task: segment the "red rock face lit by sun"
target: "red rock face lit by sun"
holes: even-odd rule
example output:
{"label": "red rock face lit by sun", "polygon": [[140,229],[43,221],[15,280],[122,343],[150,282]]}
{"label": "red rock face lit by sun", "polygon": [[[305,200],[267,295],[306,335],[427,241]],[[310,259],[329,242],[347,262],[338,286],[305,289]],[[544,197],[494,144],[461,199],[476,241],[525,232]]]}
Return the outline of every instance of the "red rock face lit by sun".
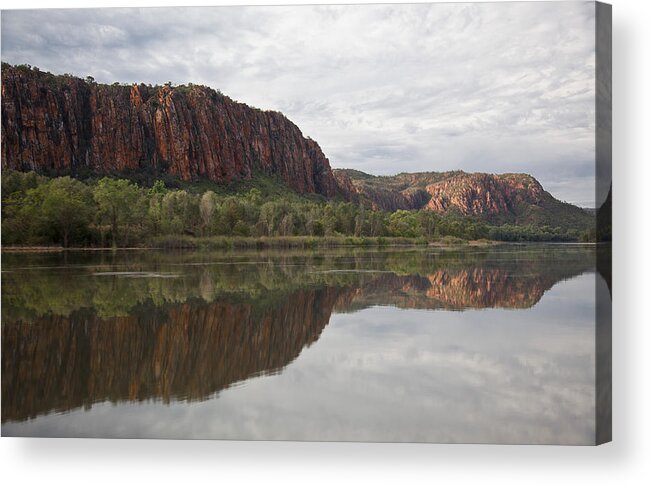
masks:
{"label": "red rock face lit by sun", "polygon": [[148,170],[171,174],[185,180],[203,178],[219,182],[251,177],[256,171],[275,176],[300,193],[317,193],[331,198],[340,191],[327,159],[316,142],[303,136],[299,128],[280,113],[259,110],[237,102],[205,86],[151,87],[144,85],[103,85],[70,76],[56,76],[35,70],[2,64],[2,167],[24,170],[35,169],[52,173],[76,172],[83,170],[99,173],[113,173]]}

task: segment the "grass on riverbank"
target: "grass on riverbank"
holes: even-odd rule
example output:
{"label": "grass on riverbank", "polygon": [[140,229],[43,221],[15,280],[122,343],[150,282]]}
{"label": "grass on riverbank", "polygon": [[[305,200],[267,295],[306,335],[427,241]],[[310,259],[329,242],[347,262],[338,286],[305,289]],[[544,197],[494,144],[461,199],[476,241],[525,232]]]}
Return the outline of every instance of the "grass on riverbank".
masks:
{"label": "grass on riverbank", "polygon": [[[463,239],[448,236],[435,240],[429,240],[425,238],[375,237],[334,236],[330,237],[295,236],[283,237],[229,237],[223,236],[209,237],[175,236],[161,236],[153,238],[149,244],[139,247],[117,248],[121,250],[150,249],[190,249],[194,250],[215,249],[308,249],[344,247],[379,247],[402,246],[423,246],[446,247],[471,246],[483,246],[499,244],[495,241],[485,240],[468,241]],[[63,251],[63,246],[3,246],[1,251],[14,252],[30,252]],[[67,250],[109,250],[113,248],[89,247],[72,247]]]}
{"label": "grass on riverbank", "polygon": [[337,236],[329,237],[296,236],[282,237],[220,237],[163,236],[155,238],[152,242],[153,247],[176,249],[182,248],[193,249],[241,249],[293,248],[304,249],[319,248],[342,247],[346,246],[357,247],[427,245],[428,241],[424,238],[402,238]]}

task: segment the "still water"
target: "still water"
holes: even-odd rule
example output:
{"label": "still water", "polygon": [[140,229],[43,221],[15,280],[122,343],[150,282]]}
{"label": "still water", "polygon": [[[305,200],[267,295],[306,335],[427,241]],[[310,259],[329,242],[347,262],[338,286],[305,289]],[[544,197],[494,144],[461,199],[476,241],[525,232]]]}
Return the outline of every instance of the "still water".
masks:
{"label": "still water", "polygon": [[2,436],[182,438],[439,442],[593,444],[595,439],[595,327],[596,293],[609,298],[606,280],[597,272],[594,247],[575,245],[538,245],[448,250],[431,248],[370,250],[223,252],[94,252],[57,254],[2,254]]}

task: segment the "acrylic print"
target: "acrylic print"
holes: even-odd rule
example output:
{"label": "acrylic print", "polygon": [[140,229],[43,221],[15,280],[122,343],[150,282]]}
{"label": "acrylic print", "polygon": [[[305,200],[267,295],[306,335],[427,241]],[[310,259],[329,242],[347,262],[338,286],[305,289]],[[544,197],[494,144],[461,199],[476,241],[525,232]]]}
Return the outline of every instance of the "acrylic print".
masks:
{"label": "acrylic print", "polygon": [[481,3],[254,7],[2,10],[2,436],[592,445],[610,441],[611,225],[610,6],[591,2]]}

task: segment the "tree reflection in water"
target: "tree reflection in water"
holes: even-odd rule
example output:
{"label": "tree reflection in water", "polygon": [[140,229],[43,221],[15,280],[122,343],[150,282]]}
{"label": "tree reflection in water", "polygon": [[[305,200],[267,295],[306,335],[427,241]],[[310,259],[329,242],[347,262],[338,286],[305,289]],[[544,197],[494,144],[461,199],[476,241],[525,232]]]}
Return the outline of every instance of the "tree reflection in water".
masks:
{"label": "tree reflection in water", "polygon": [[165,402],[205,400],[234,384],[256,376],[280,372],[321,335],[333,313],[353,312],[376,305],[435,310],[460,310],[491,308],[524,309],[534,306],[549,288],[561,281],[595,269],[595,251],[585,246],[560,247],[540,246],[454,251],[414,250],[303,252],[276,253],[272,252],[220,254],[202,253],[132,253],[68,254],[63,265],[59,255],[3,255],[2,292],[2,422],[19,421],[54,412],[64,412],[106,401],[115,402],[157,400]]}

